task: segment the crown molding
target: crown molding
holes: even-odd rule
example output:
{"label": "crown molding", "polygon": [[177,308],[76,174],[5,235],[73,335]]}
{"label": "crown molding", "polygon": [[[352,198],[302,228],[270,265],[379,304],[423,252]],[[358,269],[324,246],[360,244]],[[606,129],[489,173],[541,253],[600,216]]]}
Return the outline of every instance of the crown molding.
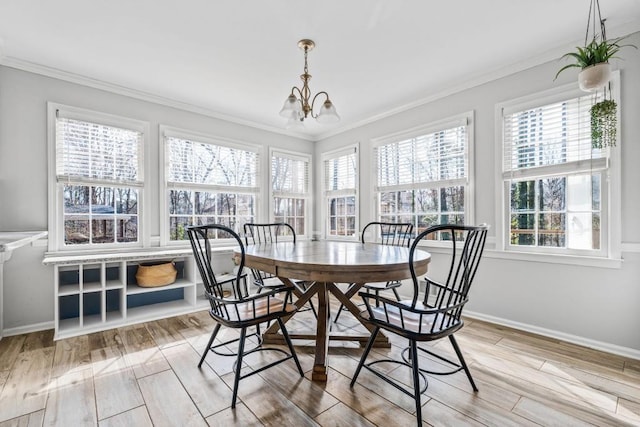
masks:
{"label": "crown molding", "polygon": [[308,135],[297,133],[228,115],[203,107],[131,88],[111,83],[105,81],[39,64],[13,57],[2,55],[2,40],[0,40],[0,65],[49,77],[129,97],[202,115],[213,118],[261,130],[307,140],[313,142],[317,140]]}

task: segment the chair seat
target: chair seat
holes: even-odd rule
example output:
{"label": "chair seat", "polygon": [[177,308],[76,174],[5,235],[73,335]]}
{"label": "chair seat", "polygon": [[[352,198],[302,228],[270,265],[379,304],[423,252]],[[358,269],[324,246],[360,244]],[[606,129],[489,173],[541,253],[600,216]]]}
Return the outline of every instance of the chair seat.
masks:
{"label": "chair seat", "polygon": [[[233,281],[237,278],[236,274],[227,273],[223,274],[216,275],[216,279],[218,283],[219,284],[223,284],[228,283]],[[243,274],[242,273],[241,278],[246,278],[247,274]]]}
{"label": "chair seat", "polygon": [[390,281],[388,282],[375,282],[367,283],[364,285],[364,289],[365,288],[373,290],[379,290],[392,289],[401,286],[402,283],[398,281]]}
{"label": "chair seat", "polygon": [[[449,330],[453,327],[460,327],[463,323],[454,319],[448,314],[439,313],[434,327],[435,314],[427,314],[410,311],[412,300],[404,300],[397,303],[407,308],[402,310],[397,306],[389,304],[384,304],[379,307],[371,307],[374,319],[371,319],[368,310],[363,311],[360,315],[363,319],[377,323],[383,328],[391,328],[403,336],[402,332],[407,332],[427,336],[440,334],[444,330]],[[419,302],[417,302],[415,310],[425,311],[430,308]]]}
{"label": "chair seat", "polygon": [[277,277],[270,277],[268,278],[263,278],[261,283],[260,285],[265,288],[276,288],[285,286],[283,282]]}
{"label": "chair seat", "polygon": [[[283,282],[277,277],[271,277],[267,278],[263,278],[262,281],[262,287],[269,288],[274,288],[283,287],[285,286]],[[292,281],[296,284],[302,285],[306,282],[304,280],[300,280],[292,279]]]}
{"label": "chair seat", "polygon": [[[287,303],[285,306],[283,299],[271,297],[272,298],[262,298],[243,303],[231,304],[226,305],[228,316],[224,316],[226,322],[233,322],[250,321],[271,314],[282,313],[280,312],[292,313],[297,310],[297,306]],[[213,317],[218,318],[218,316],[212,311],[211,313]]]}

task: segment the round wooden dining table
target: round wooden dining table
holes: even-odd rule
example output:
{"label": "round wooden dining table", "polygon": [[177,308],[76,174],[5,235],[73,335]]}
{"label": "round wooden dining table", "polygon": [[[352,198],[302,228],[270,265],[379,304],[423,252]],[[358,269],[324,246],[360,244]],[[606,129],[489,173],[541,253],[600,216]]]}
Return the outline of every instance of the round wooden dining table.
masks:
{"label": "round wooden dining table", "polygon": [[[409,266],[409,249],[405,247],[391,246],[368,243],[320,240],[312,241],[284,242],[250,245],[245,248],[245,266],[263,271],[276,276],[293,289],[297,299],[295,303],[299,309],[316,294],[318,299],[317,324],[315,333],[290,333],[292,339],[315,339],[315,358],[312,379],[318,381],[326,381],[328,369],[328,349],[330,340],[358,341],[363,345],[369,339],[369,335],[355,335],[330,331],[329,293],[335,297],[359,320],[359,308],[350,300],[365,283],[407,279],[411,277]],[[417,274],[422,275],[426,273],[430,259],[430,253],[417,249],[414,255],[414,267]],[[264,343],[284,343],[278,324],[274,323],[263,335]],[[388,339],[380,333],[380,339],[375,341],[377,346],[389,346]],[[294,280],[307,282],[307,286],[303,289],[294,285]],[[344,292],[335,283],[353,284]],[[370,331],[372,327],[365,323],[361,323]]]}

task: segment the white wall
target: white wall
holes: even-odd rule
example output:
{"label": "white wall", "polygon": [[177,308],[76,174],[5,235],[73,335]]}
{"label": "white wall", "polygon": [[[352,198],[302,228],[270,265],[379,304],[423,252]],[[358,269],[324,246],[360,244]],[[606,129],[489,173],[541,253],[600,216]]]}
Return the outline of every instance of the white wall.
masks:
{"label": "white wall", "polygon": [[[186,129],[195,132],[263,145],[263,167],[268,168],[268,146],[305,153],[313,153],[313,143],[145,101],[11,68],[0,66],[0,231],[47,230],[47,143],[46,114],[49,101],[150,122],[150,152],[152,168],[148,177],[150,196],[151,241],[158,241],[160,229],[160,213],[157,208],[159,195],[158,128],[160,124]],[[4,267],[4,328],[10,332],[53,321],[53,267],[41,266],[46,246],[39,242],[39,247],[28,246],[16,250]],[[263,200],[262,209],[266,216],[267,204]]]}
{"label": "white wall", "polygon": [[[622,151],[622,236],[624,261],[619,269],[601,268],[506,259],[502,253],[488,250],[480,268],[466,310],[473,315],[633,356],[640,358],[640,195],[637,188],[640,175],[640,52],[627,47],[622,53],[624,60],[616,63],[621,72],[621,145],[615,149]],[[315,147],[316,194],[321,194],[320,179],[320,154],[354,142],[360,142],[360,225],[374,220],[371,168],[371,139],[376,138],[473,110],[475,114],[475,180],[476,184],[475,223],[496,224],[495,199],[496,195],[495,174],[495,140],[501,136],[495,134],[495,104],[577,81],[577,71],[564,71],[555,83],[552,79],[563,63],[552,61],[437,100],[321,141]],[[640,47],[640,33],[634,33],[627,42]],[[322,231],[321,216],[317,208],[315,231]],[[376,83],[362,80],[362,91],[370,90]],[[438,268],[438,257],[435,253],[432,267]],[[490,232],[490,240],[495,241],[495,226]]]}

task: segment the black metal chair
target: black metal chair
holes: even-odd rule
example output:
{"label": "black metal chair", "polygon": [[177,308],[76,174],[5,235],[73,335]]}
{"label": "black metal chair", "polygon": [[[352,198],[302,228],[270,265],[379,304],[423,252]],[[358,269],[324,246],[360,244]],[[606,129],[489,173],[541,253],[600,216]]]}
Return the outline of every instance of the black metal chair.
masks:
{"label": "black metal chair", "polygon": [[[189,226],[187,230],[195,258],[211,308],[209,312],[212,318],[217,322],[198,365],[200,369],[209,351],[219,355],[237,357],[234,369],[235,375],[231,408],[235,408],[239,381],[263,370],[290,359],[294,360],[300,375],[304,376],[303,372],[282,318],[293,314],[296,310],[296,305],[286,303],[292,291],[280,289],[253,295],[247,294],[245,289],[240,286],[245,259],[245,250],[241,238],[232,230],[226,226],[214,224],[199,226]],[[234,297],[225,297],[222,286],[217,280],[211,264],[211,253],[210,238],[230,237],[236,240],[241,252],[238,272],[232,284],[234,288]],[[263,347],[259,334],[259,324],[277,320],[290,352],[278,348]],[[284,353],[285,357],[242,375],[241,371],[243,357],[254,352],[268,350]],[[214,345],[214,341],[222,325],[240,330],[241,337]],[[258,344],[253,348],[245,351],[245,344],[248,328],[255,326],[257,330]],[[217,349],[238,341],[237,353],[222,352]]]}
{"label": "black metal chair", "polygon": [[[380,237],[380,244],[392,246],[403,246],[408,247],[412,237],[413,229],[413,224],[409,223],[370,222],[362,229],[361,240],[365,244],[365,237],[367,229],[377,227],[377,231]],[[363,287],[366,290],[374,293],[377,299],[379,298],[380,292],[386,290],[392,290],[397,300],[401,300],[396,288],[400,287],[402,283],[394,279],[394,281],[366,283]],[[342,303],[334,319],[334,323],[338,321],[340,315],[343,310]]]}
{"label": "black metal chair", "polygon": [[[246,245],[253,245],[265,243],[276,243],[279,241],[287,241],[286,239],[290,237],[295,245],[296,239],[296,234],[294,228],[288,223],[281,222],[279,223],[244,223],[244,235]],[[277,277],[258,269],[251,268],[254,279],[253,283],[258,287],[258,294],[264,289],[281,289],[286,285]],[[303,291],[306,291],[306,282],[297,280],[292,283]],[[312,301],[309,301],[310,307],[316,317],[317,315],[314,307]]]}
{"label": "black metal chair", "polygon": [[[413,283],[414,294],[412,300],[396,301],[379,296],[380,306],[373,305],[371,300],[376,297],[366,292],[359,292],[365,303],[367,309],[360,314],[362,320],[374,325],[374,329],[350,384],[353,387],[363,366],[399,390],[414,398],[416,406],[417,424],[422,426],[421,403],[421,395],[427,388],[428,382],[424,373],[438,375],[448,375],[464,370],[474,391],[478,391],[458,345],[453,334],[464,326],[464,322],[461,317],[464,305],[468,302],[468,293],[476,273],[484,248],[488,226],[437,225],[429,228],[417,236],[410,248],[409,265]],[[424,295],[420,295],[419,284],[413,264],[414,254],[421,241],[432,238],[435,233],[444,233],[446,239],[451,239],[452,245],[449,254],[448,275],[446,281],[440,282],[433,280],[427,274]],[[402,354],[402,360],[383,359],[365,363],[374,342],[381,328],[409,340],[409,346]],[[378,363],[395,363],[411,368],[413,386],[413,390],[407,388],[401,383],[374,368]],[[459,361],[451,360],[424,348],[416,346],[418,342],[434,341],[448,336]],[[452,366],[452,370],[442,371],[432,371],[419,368],[418,349]],[[421,378],[424,385],[420,386]]]}
{"label": "black metal chair", "polygon": [[[277,243],[279,239],[284,242],[285,236],[290,236],[293,242],[296,243],[296,236],[295,231],[292,226],[286,223],[267,223],[263,224],[253,223],[244,223],[244,236],[246,245],[253,245],[265,243]],[[252,268],[251,270],[254,278],[253,282],[258,288],[258,293],[265,289],[274,289],[281,288],[285,286],[281,280],[274,276],[258,269]]]}

